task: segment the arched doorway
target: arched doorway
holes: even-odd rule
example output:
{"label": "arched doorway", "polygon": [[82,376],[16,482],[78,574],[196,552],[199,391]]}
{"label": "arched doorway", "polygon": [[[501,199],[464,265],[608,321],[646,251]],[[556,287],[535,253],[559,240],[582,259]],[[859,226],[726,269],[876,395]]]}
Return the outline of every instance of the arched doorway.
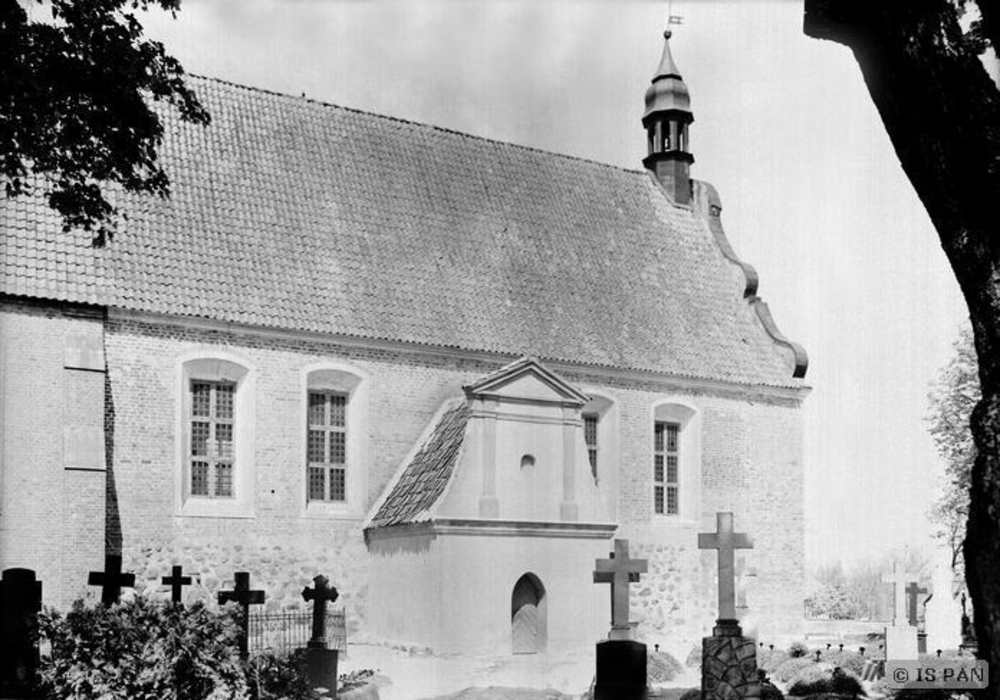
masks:
{"label": "arched doorway", "polygon": [[513,589],[511,599],[511,621],[512,651],[516,654],[524,654],[537,653],[544,650],[547,636],[546,623],[547,603],[545,589],[539,578],[533,574],[527,573],[519,578]]}

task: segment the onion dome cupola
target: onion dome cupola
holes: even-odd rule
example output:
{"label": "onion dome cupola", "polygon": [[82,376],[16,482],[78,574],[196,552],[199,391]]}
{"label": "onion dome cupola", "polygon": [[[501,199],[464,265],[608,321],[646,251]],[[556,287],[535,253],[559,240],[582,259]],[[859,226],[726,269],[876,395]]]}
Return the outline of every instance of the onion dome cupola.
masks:
{"label": "onion dome cupola", "polygon": [[688,204],[691,200],[690,165],[695,161],[689,150],[688,127],[693,121],[688,90],[671,55],[669,40],[672,33],[668,30],[664,32],[665,42],[661,61],[645,95],[645,111],[641,122],[647,131],[648,155],[642,160],[645,167],[651,171],[664,189],[677,203]]}

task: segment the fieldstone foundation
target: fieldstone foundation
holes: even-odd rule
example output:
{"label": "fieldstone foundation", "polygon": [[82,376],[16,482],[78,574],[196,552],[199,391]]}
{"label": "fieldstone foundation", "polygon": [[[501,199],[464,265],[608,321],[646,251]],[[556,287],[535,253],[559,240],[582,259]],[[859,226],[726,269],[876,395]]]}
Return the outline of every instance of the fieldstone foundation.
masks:
{"label": "fieldstone foundation", "polygon": [[703,638],[702,677],[702,700],[740,700],[746,698],[760,698],[760,685],[757,674],[755,640],[743,636],[740,627],[733,621],[720,621],[713,631],[713,636]]}

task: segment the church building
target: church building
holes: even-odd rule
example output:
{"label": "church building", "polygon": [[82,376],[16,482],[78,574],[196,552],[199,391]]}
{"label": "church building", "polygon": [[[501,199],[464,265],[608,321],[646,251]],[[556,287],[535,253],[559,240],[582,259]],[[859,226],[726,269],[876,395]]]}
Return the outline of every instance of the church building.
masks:
{"label": "church building", "polygon": [[649,146],[640,168],[627,169],[211,79],[189,78],[213,120],[209,127],[187,124],[167,110],[161,157],[172,184],[170,199],[112,193],[127,218],[105,248],[94,248],[86,232],[66,232],[41,197],[1,201],[0,352],[0,566],[35,569],[50,606],[96,596],[86,574],[101,568],[106,553],[120,553],[141,594],[165,595],[159,579],[176,563],[197,578],[186,598],[211,600],[243,570],[267,593],[266,610],[302,608],[301,589],[321,572],[340,590],[352,638],[413,645],[443,652],[535,653],[604,637],[610,618],[608,586],[593,584],[593,566],[623,537],[650,568],[632,588],[632,616],[640,640],[694,644],[716,618],[714,553],[697,549],[697,533],[714,529],[716,511],[733,511],[737,529],[754,537],[748,561],[757,575],[741,581],[741,597],[760,637],[801,633],[804,569],[802,411],[807,354],[779,332],[757,290],[756,271],[737,257],[721,228],[722,200],[711,185],[690,178],[693,111],[667,35],[634,135]]}

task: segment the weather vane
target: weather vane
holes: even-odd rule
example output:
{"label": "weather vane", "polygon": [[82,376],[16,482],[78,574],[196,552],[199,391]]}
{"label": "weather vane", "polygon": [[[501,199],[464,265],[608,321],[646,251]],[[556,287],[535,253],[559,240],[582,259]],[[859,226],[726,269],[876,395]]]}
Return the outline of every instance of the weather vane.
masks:
{"label": "weather vane", "polygon": [[669,26],[674,24],[679,25],[683,23],[683,18],[681,15],[677,15],[673,14],[672,8],[673,4],[673,0],[668,0],[668,32],[669,30]]}

